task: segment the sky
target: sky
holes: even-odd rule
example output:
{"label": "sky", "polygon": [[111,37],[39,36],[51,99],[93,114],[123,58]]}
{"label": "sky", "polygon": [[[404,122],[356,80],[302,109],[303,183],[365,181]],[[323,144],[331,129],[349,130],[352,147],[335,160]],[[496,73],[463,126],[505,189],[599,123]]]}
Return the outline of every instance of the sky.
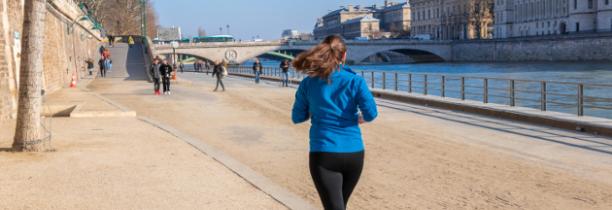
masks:
{"label": "sky", "polygon": [[196,36],[198,27],[203,27],[209,35],[215,35],[220,33],[219,27],[223,27],[223,34],[227,34],[226,24],[230,26],[229,34],[234,35],[237,39],[248,40],[258,36],[263,39],[278,39],[284,29],[295,29],[301,32],[312,32],[317,19],[332,10],[338,9],[343,5],[382,5],[385,0],[269,0],[152,0],[159,17],[160,26],[180,26],[184,37]]}

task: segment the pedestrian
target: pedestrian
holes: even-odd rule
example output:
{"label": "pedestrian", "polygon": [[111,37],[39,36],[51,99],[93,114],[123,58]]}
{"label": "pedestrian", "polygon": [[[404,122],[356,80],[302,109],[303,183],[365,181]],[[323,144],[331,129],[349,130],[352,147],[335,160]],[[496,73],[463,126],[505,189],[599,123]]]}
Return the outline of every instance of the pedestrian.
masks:
{"label": "pedestrian", "polygon": [[216,76],[216,86],[214,90],[215,92],[217,91],[219,86],[221,86],[223,91],[225,91],[225,88],[222,80],[226,77],[228,73],[227,70],[227,64],[224,59],[223,61],[220,61],[216,62],[214,66],[212,75],[215,76]]}
{"label": "pedestrian", "polygon": [[193,64],[194,70],[195,72],[199,72],[198,68],[198,64],[199,60],[196,60]]}
{"label": "pedestrian", "polygon": [[163,93],[165,95],[171,95],[170,86],[170,80],[172,75],[173,69],[171,65],[169,65],[167,60],[163,60],[162,63],[162,65],[160,67],[160,72],[162,77]]}
{"label": "pedestrian", "polygon": [[259,59],[255,59],[255,61],[252,68],[254,72],[255,78],[255,83],[258,84],[259,84],[260,80],[260,76],[262,72],[263,68],[261,63]]}
{"label": "pedestrian", "polygon": [[101,58],[98,63],[99,65],[100,72],[100,76],[103,78],[106,77],[106,68],[105,59],[103,58]]}
{"label": "pedestrian", "polygon": [[104,51],[105,53],[106,49],[102,44],[99,49],[99,52],[102,57],[104,56]]}
{"label": "pedestrian", "polygon": [[183,62],[181,61],[179,65],[180,72],[183,73],[184,73],[184,69],[185,67]]}
{"label": "pedestrian", "polygon": [[150,71],[150,73],[153,79],[154,87],[154,94],[159,96],[160,94],[161,96],[160,89],[160,83],[161,75],[160,70],[161,64],[160,64],[158,59],[154,59]]}
{"label": "pedestrian", "polygon": [[108,37],[109,47],[113,47],[114,45],[114,40],[115,40],[114,36],[110,35],[109,36],[108,34],[107,39]]}
{"label": "pedestrian", "polygon": [[93,74],[93,73],[95,66],[93,59],[89,58],[84,62],[86,62],[88,71],[88,73],[91,77]]}
{"label": "pedestrian", "polygon": [[109,58],[105,58],[107,59],[104,59],[105,70],[108,72],[112,71],[112,60]]}
{"label": "pedestrian", "polygon": [[134,38],[131,36],[128,37],[128,42],[129,48],[132,48],[135,43]]}
{"label": "pedestrian", "polygon": [[110,52],[108,48],[104,48],[102,53],[102,57],[105,59],[110,57]]}
{"label": "pedestrian", "polygon": [[297,124],[311,119],[309,166],[312,179],[325,209],[347,209],[348,200],[360,178],[364,162],[364,147],[359,124],[373,121],[378,114],[375,102],[365,80],[350,69],[343,65],[346,60],[346,45],[340,36],[332,35],[313,48],[299,55],[293,63],[294,68],[298,71],[309,75],[299,85],[292,111],[292,121]]}
{"label": "pedestrian", "polygon": [[288,74],[290,66],[290,62],[289,60],[285,60],[281,62],[280,67],[282,71],[282,86],[284,87],[288,87],[289,80],[289,76]]}

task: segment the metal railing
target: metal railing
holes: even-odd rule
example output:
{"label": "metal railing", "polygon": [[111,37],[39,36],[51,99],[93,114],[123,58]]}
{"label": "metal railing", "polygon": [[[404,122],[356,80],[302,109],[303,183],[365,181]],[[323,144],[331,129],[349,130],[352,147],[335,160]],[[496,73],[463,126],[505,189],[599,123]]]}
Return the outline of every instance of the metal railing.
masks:
{"label": "metal railing", "polygon": [[[524,107],[536,109],[543,111],[553,111],[574,114],[578,116],[592,116],[612,119],[612,84],[593,84],[566,82],[531,80],[498,78],[456,75],[409,73],[388,71],[359,71],[358,74],[365,79],[370,88],[389,91],[438,96],[444,98],[452,98],[464,100],[478,101],[487,104],[494,104],[507,105],[513,107]],[[278,68],[263,67],[262,76],[275,77],[280,77],[282,71]],[[252,67],[241,66],[230,68],[230,73],[253,74]],[[299,80],[307,76],[291,70],[290,78]]]}

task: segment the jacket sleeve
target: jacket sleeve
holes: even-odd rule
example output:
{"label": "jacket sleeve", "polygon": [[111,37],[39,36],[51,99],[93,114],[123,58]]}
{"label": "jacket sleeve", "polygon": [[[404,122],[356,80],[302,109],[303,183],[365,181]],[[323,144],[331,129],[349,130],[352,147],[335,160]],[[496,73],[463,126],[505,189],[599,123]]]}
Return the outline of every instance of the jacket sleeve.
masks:
{"label": "jacket sleeve", "polygon": [[308,104],[306,89],[305,84],[305,80],[303,80],[300,84],[297,91],[295,96],[295,100],[292,111],[292,119],[293,123],[298,124],[306,121],[310,118],[309,107],[309,102]]}
{"label": "jacket sleeve", "polygon": [[356,96],[359,109],[360,109],[362,114],[365,121],[370,122],[374,120],[378,115],[377,106],[370,90],[369,89],[367,84],[363,78],[359,78],[358,81],[357,96]]}

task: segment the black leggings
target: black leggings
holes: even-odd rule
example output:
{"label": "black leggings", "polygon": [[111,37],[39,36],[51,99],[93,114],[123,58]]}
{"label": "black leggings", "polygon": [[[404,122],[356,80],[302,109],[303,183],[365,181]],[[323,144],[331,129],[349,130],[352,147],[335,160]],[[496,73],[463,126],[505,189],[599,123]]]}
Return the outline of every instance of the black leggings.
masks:
{"label": "black leggings", "polygon": [[171,91],[170,90],[170,77],[163,77],[162,80],[163,89],[164,93],[167,92]]}
{"label": "black leggings", "polygon": [[310,171],[312,177],[316,188],[318,192],[325,210],[345,210],[350,196],[359,180],[363,168],[364,158],[364,152],[348,153],[338,153],[316,152],[311,152],[309,161]]}

